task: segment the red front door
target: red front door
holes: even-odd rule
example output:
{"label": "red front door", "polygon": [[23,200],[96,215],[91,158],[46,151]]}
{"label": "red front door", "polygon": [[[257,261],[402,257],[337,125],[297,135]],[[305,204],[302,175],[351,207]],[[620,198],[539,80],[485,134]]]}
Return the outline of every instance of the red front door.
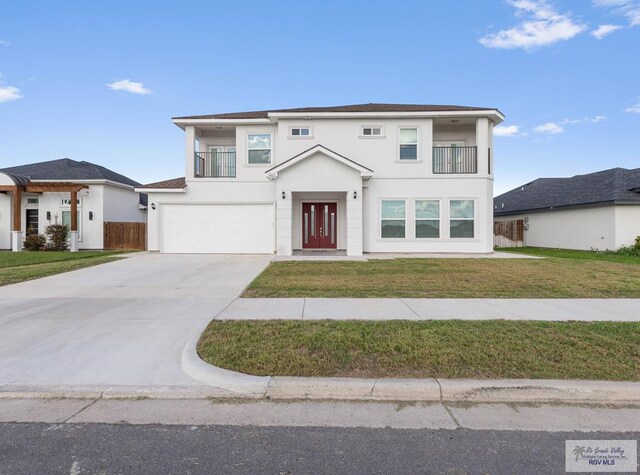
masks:
{"label": "red front door", "polygon": [[337,203],[303,203],[302,210],[302,232],[303,248],[310,249],[337,249]]}

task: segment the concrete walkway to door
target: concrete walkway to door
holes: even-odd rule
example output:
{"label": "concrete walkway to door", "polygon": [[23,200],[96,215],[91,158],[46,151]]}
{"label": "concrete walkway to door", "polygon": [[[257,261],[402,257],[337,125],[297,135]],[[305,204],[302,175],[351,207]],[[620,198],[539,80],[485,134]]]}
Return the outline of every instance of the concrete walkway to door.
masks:
{"label": "concrete walkway to door", "polygon": [[118,387],[190,387],[200,384],[183,373],[180,365],[182,352],[187,343],[197,337],[207,323],[235,299],[249,282],[267,266],[272,256],[246,255],[165,255],[140,253],[111,263],[0,288],[0,386],[46,387],[50,386],[99,388]]}

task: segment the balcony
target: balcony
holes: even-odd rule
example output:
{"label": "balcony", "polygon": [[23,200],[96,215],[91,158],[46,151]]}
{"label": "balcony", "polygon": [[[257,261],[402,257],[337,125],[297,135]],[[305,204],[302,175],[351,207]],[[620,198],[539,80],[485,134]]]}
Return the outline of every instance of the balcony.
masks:
{"label": "balcony", "polygon": [[197,178],[236,178],[236,152],[195,152],[194,175]]}
{"label": "balcony", "polygon": [[433,174],[477,174],[477,146],[433,146]]}

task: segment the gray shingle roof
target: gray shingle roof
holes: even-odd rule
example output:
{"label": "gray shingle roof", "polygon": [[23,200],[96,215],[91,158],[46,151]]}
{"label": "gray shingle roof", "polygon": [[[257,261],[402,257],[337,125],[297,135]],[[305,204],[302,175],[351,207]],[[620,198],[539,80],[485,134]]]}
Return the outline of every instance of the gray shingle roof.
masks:
{"label": "gray shingle roof", "polygon": [[277,113],[305,113],[328,112],[442,112],[498,110],[492,107],[487,108],[479,107],[448,105],[395,104],[373,103],[368,103],[366,104],[358,104],[337,106],[296,108],[255,111],[224,113],[204,115],[173,117],[173,119],[243,119],[266,118],[270,112]]}
{"label": "gray shingle roof", "polygon": [[505,193],[494,198],[494,215],[512,214],[525,211],[600,203],[615,202],[640,203],[640,193],[630,190],[640,187],[640,168],[636,169],[613,168],[608,170],[565,178],[541,178]]}
{"label": "gray shingle roof", "polygon": [[186,182],[185,177],[180,177],[176,178],[147,184],[137,187],[138,188],[160,189],[164,188],[168,189],[177,188],[186,188]]}
{"label": "gray shingle roof", "polygon": [[54,160],[35,163],[5,168],[0,170],[34,180],[108,180],[119,183],[132,186],[139,186],[139,183],[123,175],[117,173],[102,166],[84,161],[77,161],[67,158]]}

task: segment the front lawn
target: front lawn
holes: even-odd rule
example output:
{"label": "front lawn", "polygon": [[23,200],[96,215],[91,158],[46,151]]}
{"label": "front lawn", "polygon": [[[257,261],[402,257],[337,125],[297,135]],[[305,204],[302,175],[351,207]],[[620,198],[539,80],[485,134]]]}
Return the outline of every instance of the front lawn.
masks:
{"label": "front lawn", "polygon": [[4,252],[0,253],[0,286],[12,284],[88,267],[113,261],[118,255],[123,253],[120,251],[82,251],[73,253],[69,252]]}
{"label": "front lawn", "polygon": [[500,251],[542,257],[551,257],[584,260],[591,260],[624,263],[640,265],[640,257],[615,253],[611,252],[558,249],[533,247],[523,247],[521,248],[501,248],[496,250]]}
{"label": "front lawn", "polygon": [[608,259],[550,257],[543,259],[435,259],[398,259],[362,261],[296,261],[274,262],[245,289],[242,297],[380,297],[421,298],[640,298],[640,260],[619,262]]}
{"label": "front lawn", "polygon": [[385,378],[391,377],[408,378],[523,378],[640,381],[640,323],[601,322],[597,323],[571,322],[491,321],[375,321],[212,321],[198,343],[198,355],[210,364],[232,370],[255,375],[286,376],[323,376]]}

